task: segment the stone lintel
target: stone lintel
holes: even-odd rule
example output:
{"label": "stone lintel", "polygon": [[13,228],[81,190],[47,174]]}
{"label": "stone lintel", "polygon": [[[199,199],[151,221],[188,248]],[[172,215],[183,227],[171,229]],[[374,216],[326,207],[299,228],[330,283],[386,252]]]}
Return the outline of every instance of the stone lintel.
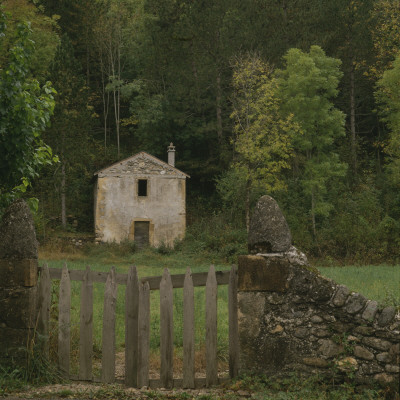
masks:
{"label": "stone lintel", "polygon": [[289,263],[285,258],[279,257],[246,255],[238,257],[238,291],[265,291],[284,292],[288,289]]}
{"label": "stone lintel", "polygon": [[36,286],[38,278],[38,263],[37,259],[15,259],[11,260],[7,259],[0,259],[0,281],[3,288],[18,286],[31,287]]}

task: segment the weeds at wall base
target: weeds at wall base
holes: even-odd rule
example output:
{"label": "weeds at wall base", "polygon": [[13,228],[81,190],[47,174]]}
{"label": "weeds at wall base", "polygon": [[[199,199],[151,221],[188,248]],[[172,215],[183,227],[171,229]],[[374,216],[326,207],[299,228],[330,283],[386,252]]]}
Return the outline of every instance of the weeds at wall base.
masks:
{"label": "weeds at wall base", "polygon": [[303,376],[297,373],[292,373],[281,377],[270,377],[254,375],[252,376],[241,376],[231,383],[226,387],[236,392],[246,392],[251,393],[251,399],[278,399],[282,400],[291,399],[324,400],[384,400],[394,400],[398,399],[395,388],[386,387],[384,388],[376,384],[361,385],[347,379],[343,376],[336,376],[336,380],[330,377],[317,374],[312,376]]}
{"label": "weeds at wall base", "polygon": [[56,383],[65,381],[57,369],[57,367],[44,357],[42,351],[40,350],[40,346],[36,345],[33,350],[25,349],[19,349],[25,353],[26,359],[24,363],[15,361],[11,359],[7,364],[0,364],[0,396],[4,396],[10,393],[24,389],[29,385],[37,386]]}

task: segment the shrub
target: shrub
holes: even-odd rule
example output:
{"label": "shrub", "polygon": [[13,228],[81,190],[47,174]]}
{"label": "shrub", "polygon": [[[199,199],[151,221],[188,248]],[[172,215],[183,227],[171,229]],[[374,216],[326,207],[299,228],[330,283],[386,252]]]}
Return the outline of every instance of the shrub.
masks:
{"label": "shrub", "polygon": [[229,220],[226,214],[222,213],[213,213],[209,216],[200,218],[190,226],[188,227],[185,239],[181,245],[181,249],[188,252],[193,253],[205,252],[222,258],[229,262],[235,262],[238,254],[247,254],[247,233],[245,228]]}

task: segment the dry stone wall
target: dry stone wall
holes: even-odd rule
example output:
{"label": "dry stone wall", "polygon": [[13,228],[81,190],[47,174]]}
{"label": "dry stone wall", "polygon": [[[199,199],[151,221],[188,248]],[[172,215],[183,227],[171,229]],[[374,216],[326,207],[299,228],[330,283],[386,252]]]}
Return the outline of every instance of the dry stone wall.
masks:
{"label": "dry stone wall", "polygon": [[395,384],[399,379],[399,363],[400,313],[393,307],[380,308],[377,302],[366,299],[361,293],[351,292],[347,287],[325,278],[308,266],[306,257],[292,246],[288,252],[272,254],[241,256],[238,264],[239,284],[238,300],[239,310],[239,331],[241,351],[240,360],[240,372],[252,372],[268,374],[281,374],[294,371],[308,373],[320,372],[327,374],[337,373],[350,375],[358,381],[369,381],[373,379],[385,384]]}

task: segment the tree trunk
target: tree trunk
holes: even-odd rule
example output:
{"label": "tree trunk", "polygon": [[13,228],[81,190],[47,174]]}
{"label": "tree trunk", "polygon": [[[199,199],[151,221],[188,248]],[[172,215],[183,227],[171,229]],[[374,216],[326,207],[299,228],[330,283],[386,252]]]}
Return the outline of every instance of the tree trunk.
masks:
{"label": "tree trunk", "polygon": [[65,164],[64,160],[62,160],[61,173],[61,217],[62,227],[65,229],[67,225],[66,210],[66,179]]}
{"label": "tree trunk", "polygon": [[102,49],[100,49],[100,63],[101,71],[102,93],[103,110],[104,132],[104,141],[105,153],[106,155],[107,143],[107,122],[109,109],[110,95],[109,91],[106,90],[106,70],[105,72],[106,67]]}
{"label": "tree trunk", "polygon": [[353,173],[353,177],[356,177],[357,171],[357,142],[356,131],[355,116],[356,112],[355,101],[355,86],[354,65],[353,58],[351,61],[350,80],[350,117],[351,139],[351,158],[352,158],[351,162]]}
{"label": "tree trunk", "polygon": [[248,179],[246,183],[246,189],[245,208],[245,214],[246,226],[247,232],[249,232],[250,222],[250,195],[251,181]]}
{"label": "tree trunk", "polygon": [[197,68],[195,58],[195,53],[193,49],[193,40],[191,40],[190,43],[191,56],[192,58],[191,62],[192,70],[195,82],[196,93],[198,100],[200,95],[199,90],[199,81]]}
{"label": "tree trunk", "polygon": [[89,88],[90,84],[90,57],[89,42],[90,44],[89,37],[89,29],[87,26],[86,31],[86,81]]}
{"label": "tree trunk", "polygon": [[117,156],[119,159],[120,155],[120,137],[119,126],[120,128],[119,119],[119,90],[113,90],[114,105],[115,121],[116,126],[117,146]]}
{"label": "tree trunk", "polygon": [[311,198],[311,213],[312,225],[313,237],[315,241],[316,239],[316,229],[315,212],[315,198],[314,189],[312,189]]}
{"label": "tree trunk", "polygon": [[[110,39],[110,47],[109,51],[110,59],[111,72],[114,80],[113,91],[114,113],[116,130],[117,142],[117,153],[118,159],[120,156],[120,85],[121,72],[120,57],[120,41],[116,42],[116,47],[115,54],[113,54],[113,46],[112,39]],[[115,81],[118,83],[115,86]]]}
{"label": "tree trunk", "polygon": [[117,113],[116,117],[117,133],[117,139],[118,159],[120,156],[120,97],[121,65],[121,58],[120,49],[121,39],[122,38],[118,37],[117,52],[117,61],[118,73],[117,75],[118,79],[117,100]]}
{"label": "tree trunk", "polygon": [[222,134],[223,130],[222,121],[221,96],[222,98],[221,91],[221,80],[220,71],[217,71],[216,86],[217,91],[216,96],[216,105],[217,125],[217,131],[218,141],[221,147],[222,143]]}

